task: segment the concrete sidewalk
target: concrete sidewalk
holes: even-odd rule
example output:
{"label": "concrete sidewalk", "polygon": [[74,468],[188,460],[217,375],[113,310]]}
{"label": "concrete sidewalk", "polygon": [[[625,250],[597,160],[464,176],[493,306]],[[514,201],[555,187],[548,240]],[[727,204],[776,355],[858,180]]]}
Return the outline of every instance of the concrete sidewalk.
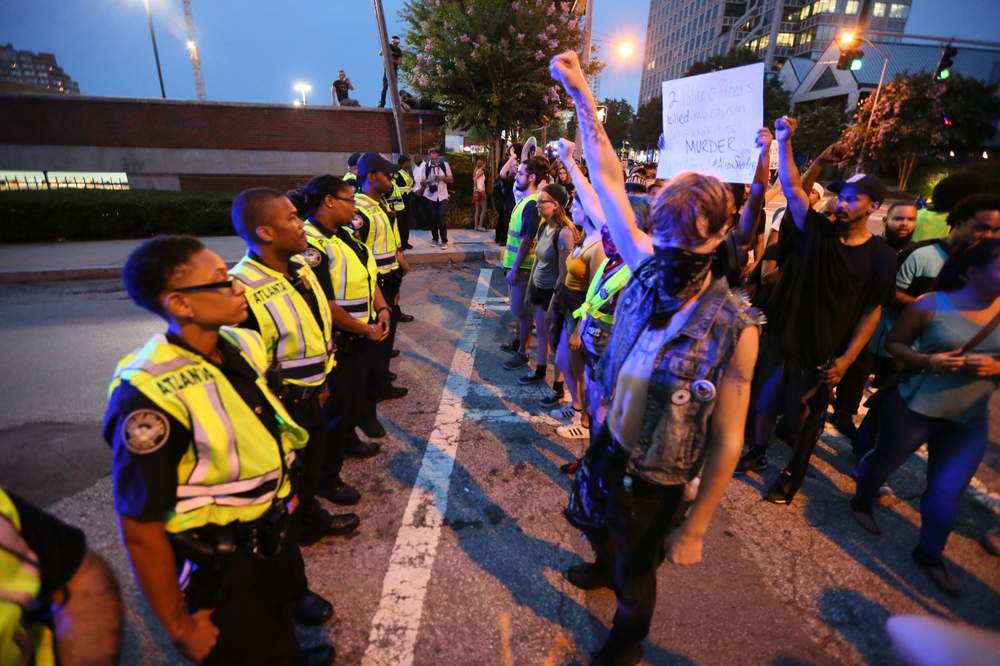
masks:
{"label": "concrete sidewalk", "polygon": [[[64,280],[109,279],[118,277],[122,266],[129,253],[141,243],[142,239],[120,240],[0,245],[0,283],[21,282],[38,282]],[[443,250],[437,245],[432,245],[429,230],[411,230],[410,242],[414,249],[406,251],[406,257],[412,265],[441,264],[483,260],[496,261],[502,248],[494,242],[493,230],[483,232],[452,228],[449,232],[449,245]],[[204,243],[230,264],[237,262],[246,250],[242,240],[235,236],[203,238]]]}

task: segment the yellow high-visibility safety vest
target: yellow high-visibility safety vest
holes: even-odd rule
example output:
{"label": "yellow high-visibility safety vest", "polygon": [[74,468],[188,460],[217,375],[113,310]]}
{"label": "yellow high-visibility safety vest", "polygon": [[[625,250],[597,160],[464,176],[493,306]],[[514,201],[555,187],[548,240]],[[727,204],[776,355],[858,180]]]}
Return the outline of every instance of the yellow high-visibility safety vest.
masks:
{"label": "yellow high-visibility safety vest", "polygon": [[399,266],[396,254],[398,243],[398,231],[389,215],[378,202],[363,193],[359,192],[355,196],[355,201],[359,215],[363,216],[369,223],[369,230],[366,238],[362,239],[373,255],[378,272],[382,274],[396,270]]}
{"label": "yellow high-visibility safety vest", "polygon": [[[176,533],[208,525],[225,525],[235,521],[249,522],[261,517],[274,503],[290,496],[291,486],[287,473],[295,459],[295,450],[303,448],[309,439],[307,431],[294,422],[278,398],[270,390],[264,377],[268,361],[263,341],[258,333],[246,329],[222,328],[220,336],[239,347],[242,355],[257,373],[256,384],[276,413],[280,435],[280,453],[272,434],[219,369],[200,355],[171,343],[161,334],[154,335],[143,347],[125,357],[118,365],[109,389],[109,397],[125,379],[164,412],[172,416],[191,432],[192,439],[177,467],[177,501],[170,515],[166,517],[166,531]],[[163,422],[160,414],[136,412],[143,419],[144,437],[154,447],[158,436],[165,440],[169,433],[169,422]],[[122,427],[129,429],[131,414]]]}
{"label": "yellow high-visibility safety vest", "polygon": [[399,185],[395,177],[393,177],[393,193],[387,198],[391,209],[398,212],[406,209],[405,200],[405,196],[411,193],[413,189],[414,181],[406,169],[402,169],[397,173],[404,179],[404,185]]}
{"label": "yellow high-visibility safety vest", "polygon": [[319,386],[335,364],[330,310],[318,280],[309,265],[302,265],[297,272],[318,299],[321,321],[317,321],[307,301],[292,285],[284,275],[249,257],[245,256],[229,273],[246,287],[244,295],[256,319],[269,357],[276,360],[282,371],[282,378],[285,383],[303,386]]}
{"label": "yellow high-visibility safety vest", "polygon": [[15,505],[8,495],[0,488],[0,665],[31,664],[38,666],[52,666],[56,664],[53,632],[44,624],[23,625],[24,612],[37,597],[41,589],[41,577],[36,555],[21,535],[22,528],[19,514]]}
{"label": "yellow high-visibility safety vest", "polygon": [[355,173],[348,171],[342,178],[343,182],[351,184],[357,187],[357,176]]}
{"label": "yellow high-visibility safety vest", "polygon": [[581,319],[584,315],[589,313],[593,318],[609,326],[614,324],[614,312],[606,313],[601,310],[628,282],[632,276],[631,269],[623,263],[614,274],[602,285],[605,270],[610,260],[606,258],[600,265],[589,285],[584,303],[573,313],[574,318]]}
{"label": "yellow high-visibility safety vest", "polygon": [[[374,298],[377,274],[377,270],[372,252],[366,249],[367,263],[362,263],[359,259],[357,253],[335,234],[329,237],[318,228],[316,221],[308,220],[305,226],[307,240],[310,246],[327,255],[334,302],[355,318],[367,323],[375,318]],[[352,237],[351,242],[362,244]]]}
{"label": "yellow high-visibility safety vest", "polygon": [[[524,198],[516,205],[511,214],[508,230],[507,244],[502,259],[502,266],[507,269],[512,268],[519,249],[522,242],[532,243],[534,238],[522,238],[522,228],[523,224],[522,215],[524,208],[529,201],[537,201],[539,195],[535,193]],[[532,269],[534,261],[534,255],[530,250],[524,257],[520,265],[520,269]]]}

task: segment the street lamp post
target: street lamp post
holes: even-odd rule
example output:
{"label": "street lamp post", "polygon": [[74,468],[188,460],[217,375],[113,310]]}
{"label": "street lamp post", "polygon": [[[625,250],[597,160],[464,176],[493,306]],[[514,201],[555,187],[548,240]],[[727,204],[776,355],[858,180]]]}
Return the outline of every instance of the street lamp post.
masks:
{"label": "street lamp post", "polygon": [[147,15],[147,19],[158,77],[162,98],[166,99],[165,89],[156,39],[150,5],[150,0],[144,0],[145,10]]}
{"label": "street lamp post", "polygon": [[872,102],[869,113],[869,117],[864,135],[862,145],[854,173],[860,172],[862,167],[867,143],[882,87],[884,82],[884,78],[887,70],[888,58],[887,54],[873,43],[865,38],[860,38],[861,41],[875,49],[883,57],[883,63],[878,84]]}
{"label": "street lamp post", "polygon": [[306,94],[312,90],[311,85],[307,83],[300,82],[294,84],[293,89],[301,95],[301,105],[304,106],[306,105]]}

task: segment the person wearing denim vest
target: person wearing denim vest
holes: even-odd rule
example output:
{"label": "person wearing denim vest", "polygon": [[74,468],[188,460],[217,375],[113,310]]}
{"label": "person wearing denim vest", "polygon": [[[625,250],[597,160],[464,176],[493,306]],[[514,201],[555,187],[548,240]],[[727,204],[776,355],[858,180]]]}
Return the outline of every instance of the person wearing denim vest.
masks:
{"label": "person wearing denim vest", "polygon": [[[567,572],[570,582],[579,587],[613,586],[618,604],[609,638],[591,660],[596,666],[634,664],[641,656],[641,643],[648,633],[656,600],[656,569],[663,558],[679,566],[701,561],[704,535],[734,471],[742,445],[752,374],[757,352],[759,321],[747,302],[731,294],[725,281],[710,278],[711,259],[732,223],[734,207],[731,190],[714,177],[691,173],[678,174],[659,193],[652,210],[649,236],[638,228],[626,193],[622,167],[597,115],[596,105],[575,52],[568,51],[553,58],[549,69],[575,103],[585,158],[591,169],[592,183],[614,243],[635,275],[620,295],[611,340],[599,367],[602,386],[612,407],[592,446],[612,449],[596,481],[608,491],[603,517],[607,532],[606,560]],[[701,483],[686,515],[685,488],[701,471]]]}

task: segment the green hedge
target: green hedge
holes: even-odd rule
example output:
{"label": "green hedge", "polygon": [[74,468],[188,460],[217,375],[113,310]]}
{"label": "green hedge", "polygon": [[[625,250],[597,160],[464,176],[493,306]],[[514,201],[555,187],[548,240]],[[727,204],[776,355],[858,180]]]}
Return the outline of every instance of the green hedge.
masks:
{"label": "green hedge", "polygon": [[98,240],[144,238],[161,233],[184,233],[201,236],[229,235],[233,233],[229,216],[233,194],[133,191],[58,190],[54,191],[21,191],[0,193],[0,243],[47,242],[66,240]]}
{"label": "green hedge", "polygon": [[990,185],[990,191],[1000,191],[1000,164],[994,159],[962,163],[930,163],[918,165],[914,171],[907,188],[910,192],[922,195],[930,200],[935,184],[951,173],[970,171],[976,173],[987,180]]}

